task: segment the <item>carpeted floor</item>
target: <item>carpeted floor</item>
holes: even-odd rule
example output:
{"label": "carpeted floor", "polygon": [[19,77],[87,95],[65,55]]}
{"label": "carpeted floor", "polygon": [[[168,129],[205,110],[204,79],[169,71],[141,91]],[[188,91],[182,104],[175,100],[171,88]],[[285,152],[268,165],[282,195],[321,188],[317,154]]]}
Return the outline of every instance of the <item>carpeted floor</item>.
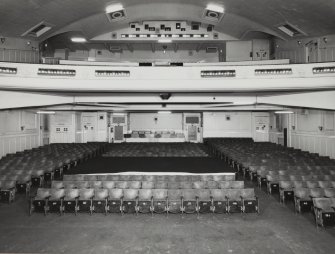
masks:
{"label": "carpeted floor", "polygon": [[84,174],[107,173],[115,173],[132,171],[153,172],[176,172],[199,173],[213,173],[234,172],[234,170],[222,161],[215,158],[207,157],[152,157],[154,158],[146,157],[97,157],[81,164],[67,172],[67,174]]}

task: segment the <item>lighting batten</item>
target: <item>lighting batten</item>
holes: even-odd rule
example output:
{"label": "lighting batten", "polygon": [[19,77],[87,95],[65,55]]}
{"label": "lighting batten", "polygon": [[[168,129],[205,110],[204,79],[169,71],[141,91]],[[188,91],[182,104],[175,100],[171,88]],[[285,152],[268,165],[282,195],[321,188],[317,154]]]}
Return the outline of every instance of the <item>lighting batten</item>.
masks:
{"label": "lighting batten", "polygon": [[53,111],[38,111],[35,113],[40,114],[54,114],[57,112]]}
{"label": "lighting batten", "polygon": [[224,8],[225,7],[214,4],[208,4],[206,8],[208,10],[221,13],[224,13]]}
{"label": "lighting batten", "polygon": [[169,111],[158,111],[158,114],[170,114],[173,112]]}
{"label": "lighting batten", "polygon": [[77,43],[83,43],[88,41],[84,38],[82,37],[74,37],[70,39],[72,40],[70,41]]}
{"label": "lighting batten", "polygon": [[292,114],[295,112],[291,111],[276,111],[273,113],[278,114]]}

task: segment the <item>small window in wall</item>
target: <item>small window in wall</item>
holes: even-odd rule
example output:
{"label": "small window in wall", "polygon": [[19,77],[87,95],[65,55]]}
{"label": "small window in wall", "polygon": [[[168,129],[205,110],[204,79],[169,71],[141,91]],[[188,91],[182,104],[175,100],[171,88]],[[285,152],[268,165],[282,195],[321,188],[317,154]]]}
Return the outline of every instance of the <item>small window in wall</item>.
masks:
{"label": "small window in wall", "polygon": [[99,118],[99,120],[104,120],[104,116],[102,115],[100,115]]}
{"label": "small window in wall", "polygon": [[60,132],[61,130],[61,128],[56,128],[56,132]]}
{"label": "small window in wall", "polygon": [[190,116],[186,117],[186,124],[199,124],[199,117],[195,116]]}
{"label": "small window in wall", "polygon": [[65,133],[66,132],[68,131],[68,128],[65,128],[63,129]]}

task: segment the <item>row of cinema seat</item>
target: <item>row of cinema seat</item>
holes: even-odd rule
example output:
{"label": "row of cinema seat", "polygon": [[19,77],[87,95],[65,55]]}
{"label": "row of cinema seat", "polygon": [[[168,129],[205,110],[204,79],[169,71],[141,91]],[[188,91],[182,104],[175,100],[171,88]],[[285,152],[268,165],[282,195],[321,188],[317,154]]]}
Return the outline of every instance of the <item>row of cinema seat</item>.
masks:
{"label": "row of cinema seat", "polygon": [[61,214],[71,212],[77,214],[78,212],[101,213],[119,213],[123,215],[125,213],[167,213],[231,213],[235,212],[242,213],[246,213],[259,212],[259,204],[253,188],[247,189],[178,189],[49,189],[39,188],[35,196],[30,198],[29,207],[29,212],[30,216],[34,212],[43,212],[45,215],[50,212],[55,212]]}
{"label": "row of cinema seat", "polygon": [[[207,141],[213,153],[226,161],[239,170],[245,177],[249,176],[251,180],[257,179],[258,185],[261,188],[265,182],[269,194],[279,191],[280,201],[284,203],[289,197],[294,197],[295,208],[295,212],[313,211],[316,219],[316,224],[324,226],[331,225],[335,225],[334,214],[334,206],[331,201],[334,196],[335,180],[335,160],[326,157],[292,148],[288,148],[266,142],[260,143],[255,143],[251,140],[217,139],[213,139]],[[318,200],[327,200],[322,202]]]}
{"label": "row of cinema seat", "polygon": [[68,175],[64,175],[63,178],[64,181],[147,181],[154,182],[158,181],[171,182],[184,182],[207,181],[235,181],[235,173],[225,173],[223,174],[203,174],[169,175],[158,175],[150,174],[146,175],[130,174],[103,174],[97,175],[91,174],[87,175],[83,174]]}
{"label": "row of cinema seat", "polygon": [[177,182],[155,181],[52,181],[51,187],[54,188],[59,189],[63,188],[67,189],[76,188],[105,188],[110,189],[114,188],[125,189],[193,189],[240,189],[244,188],[244,181],[197,181],[193,182],[189,181],[183,182]]}
{"label": "row of cinema seat", "polygon": [[129,135],[129,138],[185,138],[185,137],[184,133],[177,132],[173,131],[132,131],[132,133],[127,135]]}
{"label": "row of cinema seat", "polygon": [[207,157],[209,156],[207,152],[206,148],[203,144],[189,143],[118,143],[120,144],[115,143],[108,146],[108,151],[102,156],[111,157]]}
{"label": "row of cinema seat", "polygon": [[45,181],[50,181],[56,178],[62,177],[63,172],[83,161],[95,156],[103,152],[106,145],[105,143],[90,143],[86,144],[53,144],[27,150],[13,154],[8,154],[0,160],[0,202],[10,202],[14,201],[16,192],[24,192],[29,195],[31,185],[38,187],[43,186]]}

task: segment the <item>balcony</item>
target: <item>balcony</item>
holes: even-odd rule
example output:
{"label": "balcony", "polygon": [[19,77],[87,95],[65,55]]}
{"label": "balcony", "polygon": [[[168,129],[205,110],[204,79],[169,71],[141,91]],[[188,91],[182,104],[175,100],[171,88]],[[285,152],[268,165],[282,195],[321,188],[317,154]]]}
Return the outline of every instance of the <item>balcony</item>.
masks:
{"label": "balcony", "polygon": [[116,63],[108,64],[86,62],[87,65],[77,65],[73,61],[66,64],[55,65],[0,62],[0,88],[5,89],[80,91],[139,92],[155,92],[159,91],[194,92],[265,91],[288,90],[318,90],[335,88],[335,62],[306,64],[290,64],[284,60],[275,60],[271,61],[222,63],[208,64],[203,63],[185,64],[181,66],[155,66],[151,67],[145,66],[139,66],[135,63]]}

